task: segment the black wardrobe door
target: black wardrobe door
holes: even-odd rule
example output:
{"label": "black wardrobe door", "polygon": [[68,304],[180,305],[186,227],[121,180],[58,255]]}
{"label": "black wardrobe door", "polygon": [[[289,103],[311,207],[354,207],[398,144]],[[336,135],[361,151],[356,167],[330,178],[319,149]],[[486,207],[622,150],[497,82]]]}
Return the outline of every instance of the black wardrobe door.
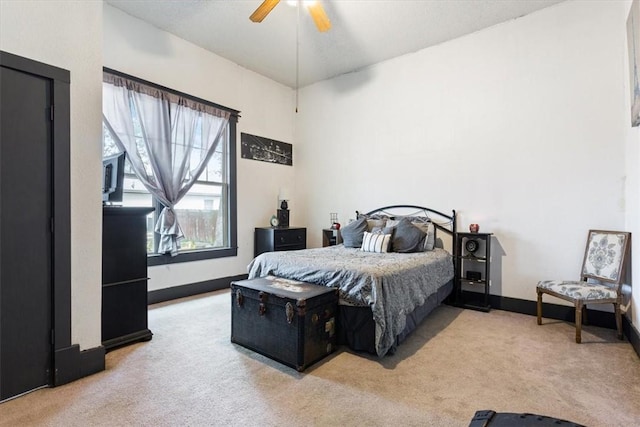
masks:
{"label": "black wardrobe door", "polygon": [[52,187],[51,80],[0,66],[0,308],[0,401],[49,384],[51,380],[52,352],[52,239],[51,232],[52,202]]}

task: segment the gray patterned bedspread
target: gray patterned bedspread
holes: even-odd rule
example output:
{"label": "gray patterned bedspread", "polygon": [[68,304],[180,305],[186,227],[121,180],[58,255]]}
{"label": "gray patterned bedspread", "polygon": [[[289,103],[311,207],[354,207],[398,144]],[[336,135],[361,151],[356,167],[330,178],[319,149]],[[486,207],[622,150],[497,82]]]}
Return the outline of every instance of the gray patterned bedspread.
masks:
{"label": "gray patterned bedspread", "polygon": [[262,253],[248,265],[249,279],[270,275],[338,288],[341,304],[371,307],[376,327],[375,341],[377,354],[382,357],[395,344],[395,338],[405,327],[406,314],[411,312],[418,306],[423,305],[428,297],[453,278],[453,266],[451,255],[443,249],[437,248],[432,251],[417,253],[374,253],[364,252],[356,248],[346,248],[342,245],[294,251]]}

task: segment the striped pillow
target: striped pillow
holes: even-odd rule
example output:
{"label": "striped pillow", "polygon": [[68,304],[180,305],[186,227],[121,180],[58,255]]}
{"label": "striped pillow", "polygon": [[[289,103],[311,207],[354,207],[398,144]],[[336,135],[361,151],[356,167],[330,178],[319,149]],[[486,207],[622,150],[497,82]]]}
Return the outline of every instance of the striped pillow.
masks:
{"label": "striped pillow", "polygon": [[361,250],[367,252],[385,253],[388,252],[389,246],[391,239],[391,234],[373,234],[365,231],[364,235]]}

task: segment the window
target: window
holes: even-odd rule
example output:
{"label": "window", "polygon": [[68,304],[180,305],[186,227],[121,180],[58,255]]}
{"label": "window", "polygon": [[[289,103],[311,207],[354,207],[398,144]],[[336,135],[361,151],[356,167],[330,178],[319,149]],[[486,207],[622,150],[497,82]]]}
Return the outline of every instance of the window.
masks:
{"label": "window", "polygon": [[[156,230],[156,225],[164,206],[145,186],[136,175],[128,154],[126,162],[122,206],[155,206],[155,212],[150,214],[147,221],[147,249],[149,256],[149,265],[181,262],[236,255],[236,206],[235,165],[236,161],[235,144],[238,112],[110,70],[105,70],[105,77],[109,74],[118,76],[168,94],[167,96],[178,96],[180,105],[188,103],[190,109],[188,114],[174,113],[168,107],[171,125],[170,154],[173,163],[183,156],[187,171],[183,181],[190,181],[190,187],[174,206],[173,210],[184,235],[180,242],[176,257],[157,253],[161,236]],[[130,139],[142,165],[145,173],[151,176],[151,181],[160,181],[153,176],[154,172],[150,156],[146,154],[143,121],[138,117],[137,108],[144,108],[132,100],[124,101],[126,108],[116,109],[119,115],[123,110],[130,114],[128,126],[121,126],[119,130],[120,140]],[[219,135],[215,149],[211,154],[211,144],[203,140],[211,137],[207,129],[203,132],[203,127],[210,126],[209,121],[215,118],[207,113],[211,107],[231,112],[228,124]],[[118,145],[114,137],[113,120],[107,125],[107,113],[103,125],[103,155],[107,156],[121,151],[122,144]],[[191,176],[189,172],[197,169],[202,163],[202,171],[197,177]],[[107,103],[110,95],[106,89],[104,95]],[[147,131],[147,141],[154,141]],[[127,135],[121,135],[125,128]],[[174,106],[173,102],[165,105]]]}

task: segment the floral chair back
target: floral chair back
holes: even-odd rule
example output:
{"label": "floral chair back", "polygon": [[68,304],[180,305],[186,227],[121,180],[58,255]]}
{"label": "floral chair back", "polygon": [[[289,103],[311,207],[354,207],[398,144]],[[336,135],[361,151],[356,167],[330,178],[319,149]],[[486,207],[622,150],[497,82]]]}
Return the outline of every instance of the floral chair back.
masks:
{"label": "floral chair back", "polygon": [[620,284],[624,278],[622,269],[624,264],[629,241],[629,233],[625,232],[617,232],[594,230],[590,230],[586,248],[582,270],[582,279],[589,278],[604,282]]}

